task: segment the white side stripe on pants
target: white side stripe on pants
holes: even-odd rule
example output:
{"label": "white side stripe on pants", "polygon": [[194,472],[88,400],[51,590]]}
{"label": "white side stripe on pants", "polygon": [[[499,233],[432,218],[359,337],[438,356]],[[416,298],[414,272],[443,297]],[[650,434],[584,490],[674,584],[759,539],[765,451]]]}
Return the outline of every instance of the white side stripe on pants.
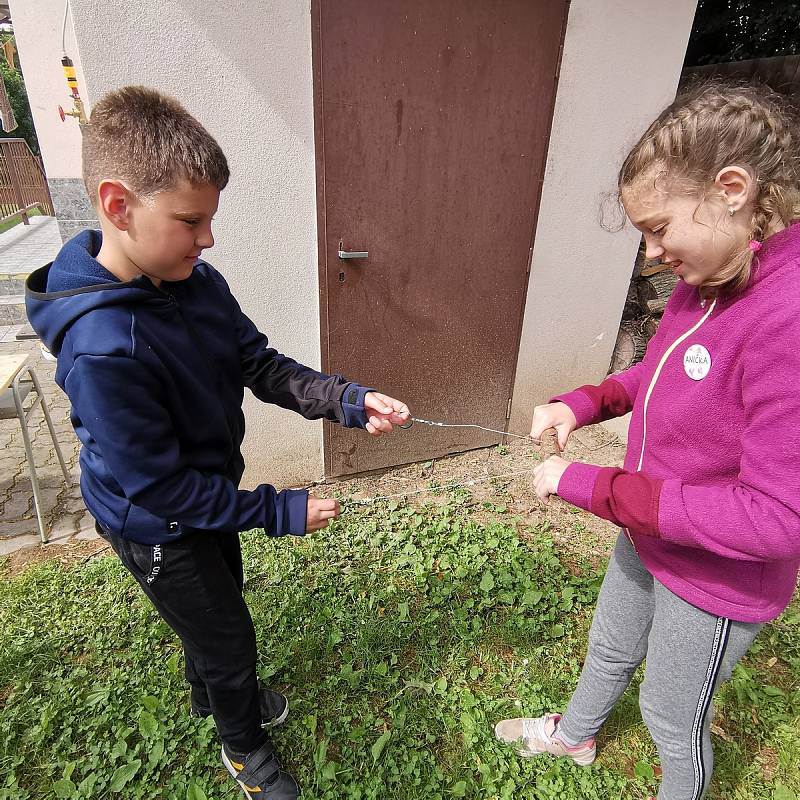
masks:
{"label": "white side stripe on pants", "polygon": [[730,625],[730,620],[723,617],[718,617],[711,654],[705,680],[700,692],[692,730],[692,753],[695,776],[695,788],[690,800],[699,800],[702,794],[706,778],[706,769],[703,760],[702,746],[704,725],[706,717],[713,701],[714,687],[723,663],[728,640]]}

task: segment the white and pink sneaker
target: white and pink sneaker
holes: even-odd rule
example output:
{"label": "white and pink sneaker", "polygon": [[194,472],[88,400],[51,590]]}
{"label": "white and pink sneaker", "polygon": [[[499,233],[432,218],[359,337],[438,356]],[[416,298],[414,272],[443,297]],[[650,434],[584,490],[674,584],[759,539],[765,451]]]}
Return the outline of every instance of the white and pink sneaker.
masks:
{"label": "white and pink sneaker", "polygon": [[537,718],[514,718],[500,721],[495,727],[495,736],[499,741],[511,744],[519,744],[518,754],[524,757],[531,757],[547,753],[553,756],[571,758],[577,765],[588,766],[595,760],[596,752],[595,738],[575,746],[566,745],[558,736],[557,727],[562,715],[556,714],[547,714]]}

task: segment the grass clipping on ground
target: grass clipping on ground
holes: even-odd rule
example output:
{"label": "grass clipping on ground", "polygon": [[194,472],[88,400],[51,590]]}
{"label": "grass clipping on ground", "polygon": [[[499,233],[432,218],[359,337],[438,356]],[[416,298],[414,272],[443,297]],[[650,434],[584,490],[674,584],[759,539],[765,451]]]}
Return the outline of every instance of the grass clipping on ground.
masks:
{"label": "grass clipping on ground", "polygon": [[[563,798],[644,798],[658,789],[658,757],[638,714],[635,681],[601,733],[599,761],[588,769],[547,758],[524,760],[492,738],[497,719],[562,709],[577,681],[603,568],[563,554],[557,543],[571,532],[550,522],[511,515],[501,486],[492,497],[444,487],[429,498],[352,507],[329,529],[309,538],[270,540],[258,531],[243,535],[247,595],[259,641],[261,679],[290,695],[291,716],[274,734],[275,743],[309,799]],[[35,798],[234,798],[240,795],[220,764],[213,722],[190,718],[180,645],[112,555],[72,563],[38,563],[0,582],[0,800]],[[722,691],[714,728],[717,766],[711,797],[729,800],[791,800],[800,796],[800,691],[800,615],[796,607],[763,631],[749,657]]]}

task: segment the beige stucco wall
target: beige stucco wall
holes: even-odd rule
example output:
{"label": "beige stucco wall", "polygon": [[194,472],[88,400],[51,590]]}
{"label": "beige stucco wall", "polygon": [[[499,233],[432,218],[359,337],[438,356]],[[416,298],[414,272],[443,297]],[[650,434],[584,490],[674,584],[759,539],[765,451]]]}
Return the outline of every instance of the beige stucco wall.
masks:
{"label": "beige stucco wall", "polygon": [[[20,64],[23,72],[35,127],[47,175],[50,179],[81,178],[81,137],[77,121],[71,117],[62,122],[58,113],[59,104],[67,111],[72,109],[72,105],[61,65],[63,27],[65,0],[10,0],[10,9],[19,51]],[[68,14],[64,40],[65,50],[75,64],[80,91],[83,97],[85,83],[71,16]]]}
{"label": "beige stucco wall", "polygon": [[[155,86],[175,95],[219,138],[233,169],[215,224],[217,244],[207,256],[226,276],[243,307],[277,347],[315,368],[320,364],[311,55],[310,0],[277,0],[268,4],[243,4],[229,0],[162,0],[156,13],[135,4],[110,4],[102,0],[70,0],[85,77],[81,85],[90,102],[111,88],[135,82]],[[512,411],[511,430],[526,431],[534,404],[563,389],[602,378],[609,362],[639,236],[631,229],[611,235],[597,224],[601,193],[613,189],[616,169],[640,131],[674,93],[694,13],[695,0],[602,0],[572,0],[533,258]],[[322,473],[321,425],[247,398],[248,435],[245,444],[248,486],[264,480],[285,484],[318,478]],[[41,57],[59,71],[62,0],[11,0],[18,30],[45,31]],[[78,175],[74,154],[76,127],[59,123],[47,120],[41,130],[58,132],[44,137],[54,166],[62,159]],[[64,86],[60,72],[36,84],[37,119],[54,107],[42,85]],[[36,82],[36,69],[52,69],[47,65],[27,67]]]}
{"label": "beige stucco wall", "polygon": [[[232,181],[223,193],[214,228],[216,246],[204,255],[225,275],[244,310],[270,338],[273,345],[312,367],[320,366],[310,14],[310,0],[275,0],[269,3],[241,3],[234,0],[163,0],[157,7],[131,3],[109,3],[104,0],[70,0],[90,100],[118,86],[135,83],[153,86],[176,96],[219,141],[229,160]],[[244,483],[249,486],[265,481],[285,484],[315,479],[322,475],[321,422],[308,422],[297,415],[256,401],[249,393],[245,402],[248,430],[244,451],[248,467]]]}
{"label": "beige stucco wall", "polygon": [[696,0],[602,0],[572,0],[570,9],[533,255],[509,429],[527,433],[534,405],[546,401],[550,396],[581,384],[601,381],[608,368],[640,236],[630,225],[618,233],[609,233],[598,224],[601,193],[613,191],[620,162],[646,126],[674,96],[695,12]]}

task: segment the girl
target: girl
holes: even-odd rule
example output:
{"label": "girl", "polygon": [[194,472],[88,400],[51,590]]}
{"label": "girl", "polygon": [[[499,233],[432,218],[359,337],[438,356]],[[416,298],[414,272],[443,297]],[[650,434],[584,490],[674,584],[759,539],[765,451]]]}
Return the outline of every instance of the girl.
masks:
{"label": "girl", "polygon": [[749,647],[761,626],[781,613],[791,600],[800,566],[800,311],[800,172],[798,127],[784,100],[770,90],[713,83],[695,87],[662,112],[626,158],[618,177],[619,196],[629,220],[644,234],[648,259],[661,258],[680,278],[643,362],[594,386],[584,386],[534,410],[531,436],[537,440],[547,428],[556,427],[562,448],[575,428],[633,411],[624,469],[605,468],[552,457],[534,470],[534,486],[542,501],[553,495],[622,526],[598,600],[582,675],[564,714],[502,721],[495,728],[499,740],[519,743],[521,756],[549,753],[586,765],[595,759],[595,736],[646,655],[646,675],[640,690],[640,709],[659,751],[664,776],[658,800],[699,800],[707,790],[713,763],[710,733],[713,694]]}

